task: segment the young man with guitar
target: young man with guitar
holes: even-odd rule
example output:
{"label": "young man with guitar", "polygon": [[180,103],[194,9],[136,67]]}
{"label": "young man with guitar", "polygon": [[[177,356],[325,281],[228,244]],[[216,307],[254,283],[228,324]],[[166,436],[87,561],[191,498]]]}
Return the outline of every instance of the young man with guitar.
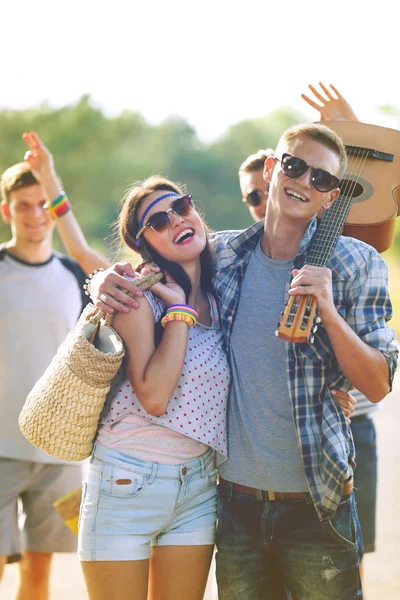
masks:
{"label": "young man with guitar", "polygon": [[[353,390],[352,394],[357,401],[354,412],[351,416],[351,429],[356,452],[355,493],[358,514],[362,532],[364,554],[375,552],[376,509],[378,460],[377,453],[376,434],[373,416],[382,405],[370,403],[358,390]],[[265,217],[268,194],[268,184],[264,181],[263,174],[264,165],[267,158],[274,155],[274,150],[269,148],[258,152],[246,158],[239,168],[239,182],[243,200],[255,222],[261,220]],[[320,91],[313,86],[308,85],[313,97],[302,94],[302,98],[313,108],[319,112],[321,121],[337,121],[360,122],[351,106],[335,87],[331,85],[330,89],[320,82]],[[361,577],[363,581],[364,559],[360,566]]]}
{"label": "young man with guitar", "polygon": [[[347,420],[334,401],[333,388],[348,389],[351,383],[373,403],[379,402],[389,391],[397,362],[397,350],[393,344],[394,332],[385,325],[392,312],[387,287],[385,263],[372,247],[351,238],[340,237],[324,266],[310,264],[309,258],[316,230],[316,214],[334,204],[339,195],[339,183],[346,169],[346,151],[340,138],[327,127],[313,124],[294,127],[284,133],[273,156],[265,162],[264,179],[270,185],[265,219],[245,231],[214,234],[215,271],[214,284],[219,299],[221,318],[228,348],[233,379],[229,399],[228,422],[229,459],[220,466],[217,574],[219,600],[285,600],[288,589],[295,600],[353,600],[362,598],[359,565],[362,555],[362,544],[353,491],[354,449]],[[293,311],[280,326],[286,333],[297,324],[296,307],[302,306],[301,297],[305,297],[305,317],[294,333],[304,335],[304,323],[317,305],[319,325],[308,340],[295,343],[283,341],[273,334],[288,291],[293,302]],[[98,275],[96,298],[118,307],[115,300],[134,305],[116,286],[135,292],[114,270],[105,281]]]}

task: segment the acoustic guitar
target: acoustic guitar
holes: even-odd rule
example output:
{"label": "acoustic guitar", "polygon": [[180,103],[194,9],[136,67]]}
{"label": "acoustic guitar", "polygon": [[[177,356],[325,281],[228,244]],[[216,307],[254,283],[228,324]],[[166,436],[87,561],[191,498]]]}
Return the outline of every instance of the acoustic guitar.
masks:
{"label": "acoustic guitar", "polygon": [[[348,160],[348,167],[340,185],[340,194],[333,204],[324,214],[310,248],[307,264],[315,266],[325,266],[341,233],[361,240],[373,246],[380,252],[387,250],[393,243],[396,216],[400,215],[400,131],[367,124],[338,121],[319,122],[326,125],[338,134],[345,143]],[[317,314],[317,300],[312,296],[291,296],[285,305],[276,335],[281,338],[294,343],[308,342],[313,343],[313,334],[316,330],[320,320]]]}

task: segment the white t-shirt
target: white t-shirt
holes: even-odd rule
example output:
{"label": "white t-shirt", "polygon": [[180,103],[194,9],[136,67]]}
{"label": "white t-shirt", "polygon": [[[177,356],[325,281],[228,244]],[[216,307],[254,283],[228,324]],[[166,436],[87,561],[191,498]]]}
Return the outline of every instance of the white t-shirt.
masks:
{"label": "white t-shirt", "polygon": [[30,264],[13,257],[4,250],[0,250],[0,446],[0,457],[44,463],[65,463],[60,460],[35,447],[25,439],[19,429],[18,418],[27,396],[36,382],[41,377],[69,331],[74,328],[82,308],[82,300],[81,289],[74,271],[84,274],[73,261],[55,253],[46,263]]}

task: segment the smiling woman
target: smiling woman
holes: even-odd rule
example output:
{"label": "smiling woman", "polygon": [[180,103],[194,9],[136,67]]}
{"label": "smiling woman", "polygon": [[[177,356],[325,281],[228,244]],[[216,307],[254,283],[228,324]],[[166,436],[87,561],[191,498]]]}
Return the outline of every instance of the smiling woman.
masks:
{"label": "smiling woman", "polygon": [[123,368],[114,380],[101,417],[82,502],[79,530],[79,553],[90,598],[98,600],[117,597],[121,600],[142,600],[160,597],[160,588],[165,599],[182,598],[193,600],[203,597],[215,539],[216,515],[216,472],[213,454],[227,455],[226,427],[226,406],[230,376],[212,283],[211,257],[204,224],[193,203],[192,197],[166,178],[152,177],[127,191],[119,219],[120,238],[146,262],[156,262],[164,274],[164,279],[145,293],[137,310],[115,315],[114,326],[124,341],[126,356]]}

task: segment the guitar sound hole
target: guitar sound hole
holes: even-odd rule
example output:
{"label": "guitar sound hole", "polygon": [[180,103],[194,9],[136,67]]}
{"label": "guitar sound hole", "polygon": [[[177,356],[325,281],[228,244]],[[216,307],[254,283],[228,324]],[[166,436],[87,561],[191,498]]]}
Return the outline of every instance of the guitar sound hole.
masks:
{"label": "guitar sound hole", "polygon": [[357,198],[362,195],[364,191],[364,187],[360,183],[350,179],[341,179],[340,185],[341,193],[346,195],[346,197]]}

